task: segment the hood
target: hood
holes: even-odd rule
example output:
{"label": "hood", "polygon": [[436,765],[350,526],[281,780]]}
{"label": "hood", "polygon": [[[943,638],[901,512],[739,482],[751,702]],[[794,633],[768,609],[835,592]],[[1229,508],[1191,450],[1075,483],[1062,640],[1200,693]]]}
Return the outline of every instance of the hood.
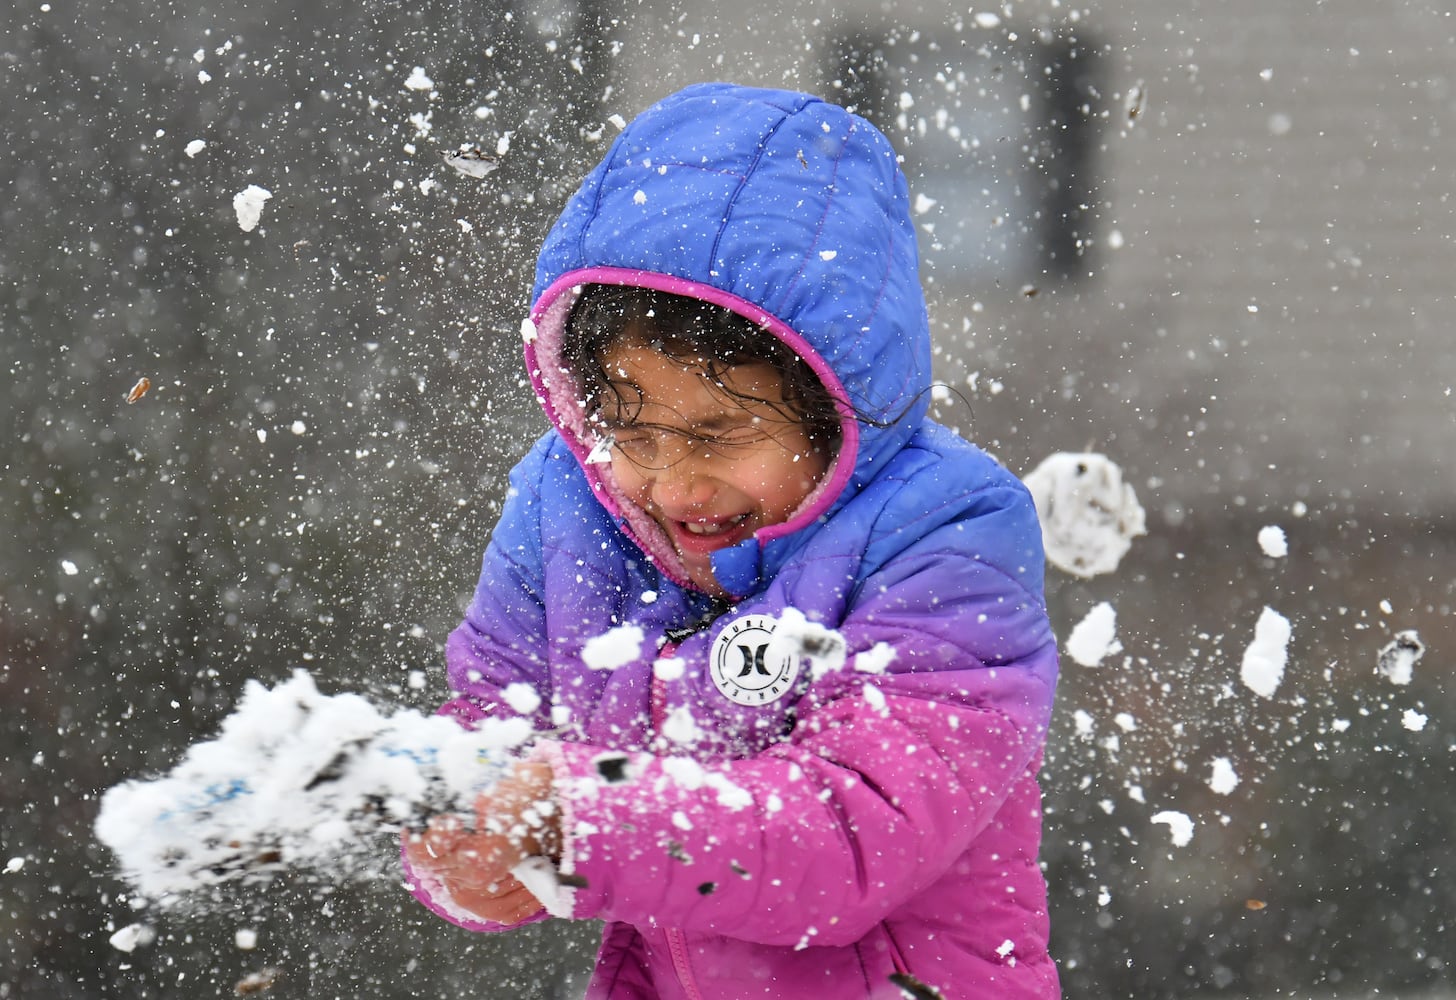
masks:
{"label": "hood", "polygon": [[771,549],[848,501],[908,439],[926,413],[930,380],[930,339],[907,185],[889,141],[866,120],[808,94],[701,83],[662,100],[631,122],[573,196],[543,245],[537,268],[531,322],[525,327],[527,371],[549,418],[568,443],[605,506],[668,576],[682,583],[686,575],[654,523],[617,491],[608,464],[588,461],[593,445],[577,386],[558,361],[563,327],[580,287],[591,282],[640,286],[701,298],[740,313],[792,347],[818,374],[840,405],[843,437],[840,453],[825,479],[792,518],[713,558],[718,579],[731,593],[746,594],[773,561]]}

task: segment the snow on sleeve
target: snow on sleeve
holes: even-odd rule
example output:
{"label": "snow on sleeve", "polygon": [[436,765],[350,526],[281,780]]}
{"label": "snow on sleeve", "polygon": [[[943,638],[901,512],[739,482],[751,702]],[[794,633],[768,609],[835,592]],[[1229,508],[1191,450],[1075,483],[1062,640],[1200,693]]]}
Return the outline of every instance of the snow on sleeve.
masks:
{"label": "snow on sleeve", "polygon": [[1244,652],[1241,668],[1241,679],[1250,690],[1264,698],[1272,698],[1283,677],[1288,657],[1288,645],[1292,636],[1292,626],[1286,617],[1266,606],[1262,611],[1255,627],[1255,637]]}
{"label": "snow on sleeve", "polygon": [[1157,813],[1151,817],[1151,823],[1162,824],[1168,825],[1173,845],[1179,847],[1187,846],[1192,840],[1194,829],[1194,824],[1191,818],[1184,812],[1172,810],[1168,810]]}
{"label": "snow on sleeve", "polygon": [[223,721],[217,738],[192,745],[171,772],[150,781],[127,781],[104,793],[94,832],[115,853],[123,875],[142,896],[162,903],[176,902],[204,886],[237,878],[265,879],[284,866],[315,869],[342,878],[366,877],[395,862],[392,854],[375,850],[375,835],[395,831],[436,811],[459,809],[504,772],[512,758],[505,751],[532,735],[528,719],[487,720],[497,724],[469,732],[449,718],[404,710],[387,717],[356,694],[321,695],[306,671],[271,689],[249,680],[237,709]]}
{"label": "snow on sleeve", "polygon": [[1415,630],[1405,630],[1396,633],[1393,639],[1379,651],[1376,671],[1392,683],[1401,686],[1409,685],[1413,678],[1414,668],[1424,655],[1425,647]]}
{"label": "snow on sleeve", "polygon": [[1089,577],[1114,571],[1130,547],[1132,538],[1146,534],[1145,514],[1131,486],[1123,482],[1121,469],[1104,455],[1089,452],[1077,453],[1059,452],[1046,457],[1024,480],[1034,499],[1040,521],[1047,559],[1056,567],[1074,576]]}
{"label": "snow on sleeve", "polygon": [[1098,666],[1107,655],[1116,653],[1122,648],[1115,635],[1116,613],[1111,603],[1101,602],[1092,608],[1082,620],[1072,629],[1066,644],[1068,654],[1080,665],[1090,667]]}
{"label": "snow on sleeve", "polygon": [[251,183],[246,189],[234,195],[233,204],[239,227],[245,232],[250,232],[256,229],[260,222],[265,202],[273,197],[271,191]]}

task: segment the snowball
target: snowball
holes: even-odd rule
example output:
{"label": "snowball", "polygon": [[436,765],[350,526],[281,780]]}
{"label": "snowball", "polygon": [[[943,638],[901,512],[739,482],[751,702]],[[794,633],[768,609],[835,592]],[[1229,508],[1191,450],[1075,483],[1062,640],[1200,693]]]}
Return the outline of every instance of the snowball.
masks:
{"label": "snowball", "polygon": [[1187,846],[1191,841],[1194,830],[1194,823],[1187,814],[1177,811],[1162,811],[1151,817],[1151,822],[1169,826],[1172,843],[1178,847]]}
{"label": "snowball", "polygon": [[1288,658],[1288,647],[1292,634],[1291,624],[1285,616],[1265,606],[1256,624],[1254,639],[1245,650],[1241,667],[1241,680],[1251,691],[1265,698],[1272,698],[1282,679]]}
{"label": "snowball", "polygon": [[1425,647],[1415,630],[1406,630],[1396,633],[1392,641],[1380,650],[1377,663],[1377,672],[1394,684],[1402,686],[1408,685],[1413,677],[1414,668],[1424,655]]}
{"label": "snowball", "polygon": [[1037,508],[1047,560],[1063,571],[1083,578],[1114,571],[1131,546],[1131,538],[1146,534],[1145,514],[1131,486],[1123,483],[1121,469],[1104,455],[1093,453],[1058,453],[1048,456],[1024,479]]}
{"label": "snowball", "polygon": [[1228,795],[1238,786],[1239,780],[1231,761],[1226,758],[1220,757],[1212,760],[1212,773],[1208,781],[1209,786],[1216,794]]}
{"label": "snowball", "polygon": [[614,628],[603,634],[587,640],[582,649],[582,659],[586,666],[594,670],[614,670],[636,659],[640,654],[645,637],[642,629],[635,625],[623,625]]}
{"label": "snowball", "polygon": [[1271,558],[1284,558],[1288,552],[1287,540],[1284,530],[1277,526],[1270,525],[1262,528],[1257,535],[1258,542],[1264,554]]}
{"label": "snowball", "polygon": [[205,141],[198,139],[194,139],[188,143],[184,149],[185,154],[190,158],[194,157],[206,147]]}
{"label": "snowball", "polygon": [[1423,730],[1428,720],[1428,716],[1412,709],[1408,709],[1404,711],[1402,718],[1402,725],[1408,730],[1417,732]]}
{"label": "snowball", "polygon": [[4,873],[9,874],[20,871],[26,863],[26,858],[18,856],[9,859],[4,869]]}
{"label": "snowball", "polygon": [[1081,621],[1074,627],[1067,640],[1067,652],[1080,665],[1090,667],[1098,666],[1106,655],[1117,652],[1122,648],[1115,635],[1116,612],[1110,603],[1102,602],[1093,607]]}
{"label": "snowball", "polygon": [[233,204],[239,227],[246,232],[251,232],[257,227],[261,219],[264,203],[272,197],[272,192],[257,185],[250,185],[233,197]]}

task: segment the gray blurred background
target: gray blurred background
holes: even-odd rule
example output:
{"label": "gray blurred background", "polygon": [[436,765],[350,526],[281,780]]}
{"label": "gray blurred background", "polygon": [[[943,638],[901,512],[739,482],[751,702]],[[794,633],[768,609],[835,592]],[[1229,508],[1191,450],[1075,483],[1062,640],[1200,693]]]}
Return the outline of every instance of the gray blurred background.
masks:
{"label": "gray blurred background", "polygon": [[[428,916],[391,881],[338,887],[298,878],[224,895],[204,914],[134,912],[91,830],[100,793],[123,779],[162,772],[229,712],[248,677],[272,683],[305,665],[323,686],[426,709],[444,696],[440,649],[469,592],[510,464],[544,427],[516,361],[538,240],[623,120],[682,84],[712,78],[807,89],[858,107],[893,137],[917,199],[942,379],[957,389],[941,415],[1023,474],[1052,451],[1092,449],[1118,461],[1148,512],[1148,530],[1115,574],[1084,581],[1049,572],[1052,613],[1063,636],[1099,601],[1115,606],[1121,651],[1090,669],[1067,658],[1045,779],[1054,943],[1068,997],[1436,996],[1452,983],[1456,730],[1449,672],[1456,569],[1456,353],[1449,348],[1456,269],[1456,19],[1434,2],[1031,1],[1000,6],[849,2],[330,3],[17,0],[0,13],[0,365],[0,456],[0,998],[227,997],[250,972],[277,969],[269,997],[579,997],[598,928],[555,922],[502,938],[473,936]],[[1289,672],[1272,700],[1240,685],[1239,662],[1265,605],[1292,621]],[[1416,630],[1427,650],[1406,687],[1376,676],[1377,653],[1401,630]],[[500,169],[479,180],[454,174],[438,155],[465,143],[500,154]],[[256,231],[240,230],[231,198],[252,183],[272,191]],[[143,919],[157,940],[128,954],[108,945],[112,931]],[[1170,809],[1194,819],[1194,839],[1180,848],[1152,817]],[[1271,559],[1255,539],[1266,524],[1286,530],[1289,555]],[[1214,759],[1231,761],[1241,782],[1225,795],[1208,785]]]}

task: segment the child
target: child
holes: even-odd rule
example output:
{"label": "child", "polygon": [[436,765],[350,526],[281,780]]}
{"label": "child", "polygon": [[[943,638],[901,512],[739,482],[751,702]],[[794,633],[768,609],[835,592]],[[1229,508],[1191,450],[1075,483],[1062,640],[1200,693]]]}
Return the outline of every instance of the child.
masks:
{"label": "child", "polygon": [[807,95],[712,84],[693,86],[653,106],[628,127],[563,212],[540,255],[526,366],[554,428],[518,466],[467,617],[447,646],[452,712],[465,724],[526,714],[542,734],[506,779],[477,801],[475,821],[439,821],[405,844],[411,882],[428,906],[468,927],[493,931],[550,915],[607,921],[589,998],[1046,998],[1060,995],[1047,944],[1046,888],[1036,859],[1041,830],[1038,772],[1056,677],[1055,645],[1043,603],[1040,531],[1027,491],[985,454],[926,417],[931,347],[905,182],[888,141],[864,120]]}

